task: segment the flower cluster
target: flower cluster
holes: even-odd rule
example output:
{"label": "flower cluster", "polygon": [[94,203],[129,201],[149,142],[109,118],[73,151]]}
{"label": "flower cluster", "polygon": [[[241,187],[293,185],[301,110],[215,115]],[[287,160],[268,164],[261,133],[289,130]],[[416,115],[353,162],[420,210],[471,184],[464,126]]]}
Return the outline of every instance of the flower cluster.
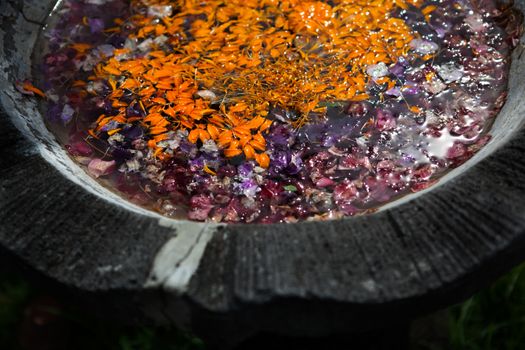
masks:
{"label": "flower cluster", "polygon": [[[96,66],[90,81],[100,81],[109,85],[112,91],[108,97],[116,111],[111,115],[102,114],[91,133],[94,138],[105,132],[110,136],[128,125],[140,124],[146,129],[150,139],[148,144],[162,160],[171,156],[160,142],[166,140],[170,130],[189,130],[190,142],[214,140],[228,159],[243,154],[246,159],[253,159],[265,169],[270,163],[264,136],[272,122],[268,117],[270,107],[279,107],[298,112],[297,118],[289,122],[296,127],[304,126],[312,112],[325,112],[326,108],[319,104],[328,101],[363,100],[367,98],[366,84],[371,79],[392,89],[396,84],[385,73],[386,65],[397,61],[398,57],[408,54],[413,37],[412,31],[401,19],[392,17],[390,13],[395,7],[408,8],[404,1],[382,0],[340,0],[331,5],[320,1],[274,0],[193,1],[189,0],[177,3],[165,0],[149,1],[133,0],[131,6],[135,15],[124,21],[116,21],[117,26],[104,30],[113,33],[126,31],[131,44],[115,51]],[[82,56],[90,46],[84,43],[70,45]],[[428,60],[436,50],[411,50]],[[85,24],[99,31],[100,22],[86,19]],[[430,14],[436,6],[426,6],[421,13]]]}
{"label": "flower cluster", "polygon": [[298,1],[243,1],[83,0],[63,2],[57,22],[46,31],[46,54],[41,58],[42,90],[25,81],[16,86],[23,94],[45,96],[49,124],[72,156],[94,177],[138,204],[172,217],[203,221],[271,223],[313,219],[327,219],[372,212],[385,203],[430,186],[451,168],[462,164],[491,139],[487,132],[505,100],[510,51],[519,36],[519,25],[488,0],[483,6],[473,7],[465,0],[389,1]]}

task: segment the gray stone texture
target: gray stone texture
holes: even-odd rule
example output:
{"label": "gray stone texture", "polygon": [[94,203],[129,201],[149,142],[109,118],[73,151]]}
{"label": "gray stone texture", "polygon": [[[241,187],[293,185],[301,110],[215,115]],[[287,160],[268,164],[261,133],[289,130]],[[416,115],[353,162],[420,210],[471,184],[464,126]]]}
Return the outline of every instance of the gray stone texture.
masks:
{"label": "gray stone texture", "polygon": [[[328,222],[264,225],[229,225],[212,229],[208,242],[188,239],[172,253],[181,255],[173,269],[179,273],[189,266],[190,272],[183,288],[166,283],[166,279],[155,282],[154,261],[161,248],[173,237],[186,237],[197,230],[194,223],[166,222],[154,215],[125,204],[123,200],[103,198],[108,194],[71,162],[45,127],[33,100],[17,92],[13,82],[31,77],[31,52],[42,22],[56,3],[51,0],[5,1],[0,3],[0,143],[0,246],[46,277],[88,298],[115,298],[114,302],[122,313],[139,311],[142,317],[158,323],[171,323],[190,328],[200,335],[217,342],[233,342],[256,331],[269,331],[297,335],[320,335],[381,327],[395,320],[408,319],[461,300],[525,258],[525,131],[522,120],[525,115],[525,70],[524,39],[514,53],[508,101],[495,125],[492,142],[466,164],[452,172],[432,189],[372,215]],[[518,0],[515,5],[523,11],[525,0]]]}

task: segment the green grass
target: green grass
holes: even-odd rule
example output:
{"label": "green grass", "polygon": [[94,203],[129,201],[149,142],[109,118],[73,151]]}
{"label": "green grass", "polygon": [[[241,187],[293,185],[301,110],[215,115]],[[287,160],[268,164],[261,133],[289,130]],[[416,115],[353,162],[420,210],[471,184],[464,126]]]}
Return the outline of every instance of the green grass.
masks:
{"label": "green grass", "polygon": [[[525,349],[525,263],[498,280],[490,287],[478,293],[464,303],[451,307],[448,311],[448,331],[449,345],[445,347],[441,344],[432,344],[432,340],[419,339],[425,344],[424,349],[443,350],[490,350],[514,350]],[[67,340],[67,349],[136,350],[190,350],[205,349],[204,344],[198,339],[176,329],[143,327],[129,327],[99,320],[72,310],[61,308],[56,315],[64,330],[63,335]],[[0,343],[3,350],[22,350],[18,341],[19,337],[25,337],[21,325],[36,297],[42,293],[17,276],[9,275],[0,275]]]}
{"label": "green grass", "polygon": [[508,274],[501,278],[490,287],[478,293],[462,304],[451,308],[449,319],[449,337],[452,349],[473,350],[487,350],[491,349],[504,350],[525,349],[525,265],[521,265]]}

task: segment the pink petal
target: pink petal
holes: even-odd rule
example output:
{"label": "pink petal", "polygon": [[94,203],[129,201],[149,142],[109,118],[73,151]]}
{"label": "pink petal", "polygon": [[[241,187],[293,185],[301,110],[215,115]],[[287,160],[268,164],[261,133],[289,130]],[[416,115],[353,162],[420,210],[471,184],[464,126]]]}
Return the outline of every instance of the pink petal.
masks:
{"label": "pink petal", "polygon": [[107,175],[111,173],[115,170],[116,166],[114,160],[110,161],[104,161],[100,159],[96,158],[95,157],[88,165],[88,172],[96,178]]}

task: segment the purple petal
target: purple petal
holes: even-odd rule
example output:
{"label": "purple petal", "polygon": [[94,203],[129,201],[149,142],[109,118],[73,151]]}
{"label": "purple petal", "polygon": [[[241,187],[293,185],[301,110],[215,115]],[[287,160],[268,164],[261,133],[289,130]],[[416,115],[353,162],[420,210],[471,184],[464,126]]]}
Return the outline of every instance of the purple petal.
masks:
{"label": "purple petal", "polygon": [[70,105],[66,104],[63,108],[60,117],[61,121],[65,124],[68,124],[72,119],[75,112],[75,111]]}
{"label": "purple petal", "polygon": [[99,33],[103,31],[105,26],[103,20],[98,18],[89,18],[88,21],[88,25],[92,34]]}

